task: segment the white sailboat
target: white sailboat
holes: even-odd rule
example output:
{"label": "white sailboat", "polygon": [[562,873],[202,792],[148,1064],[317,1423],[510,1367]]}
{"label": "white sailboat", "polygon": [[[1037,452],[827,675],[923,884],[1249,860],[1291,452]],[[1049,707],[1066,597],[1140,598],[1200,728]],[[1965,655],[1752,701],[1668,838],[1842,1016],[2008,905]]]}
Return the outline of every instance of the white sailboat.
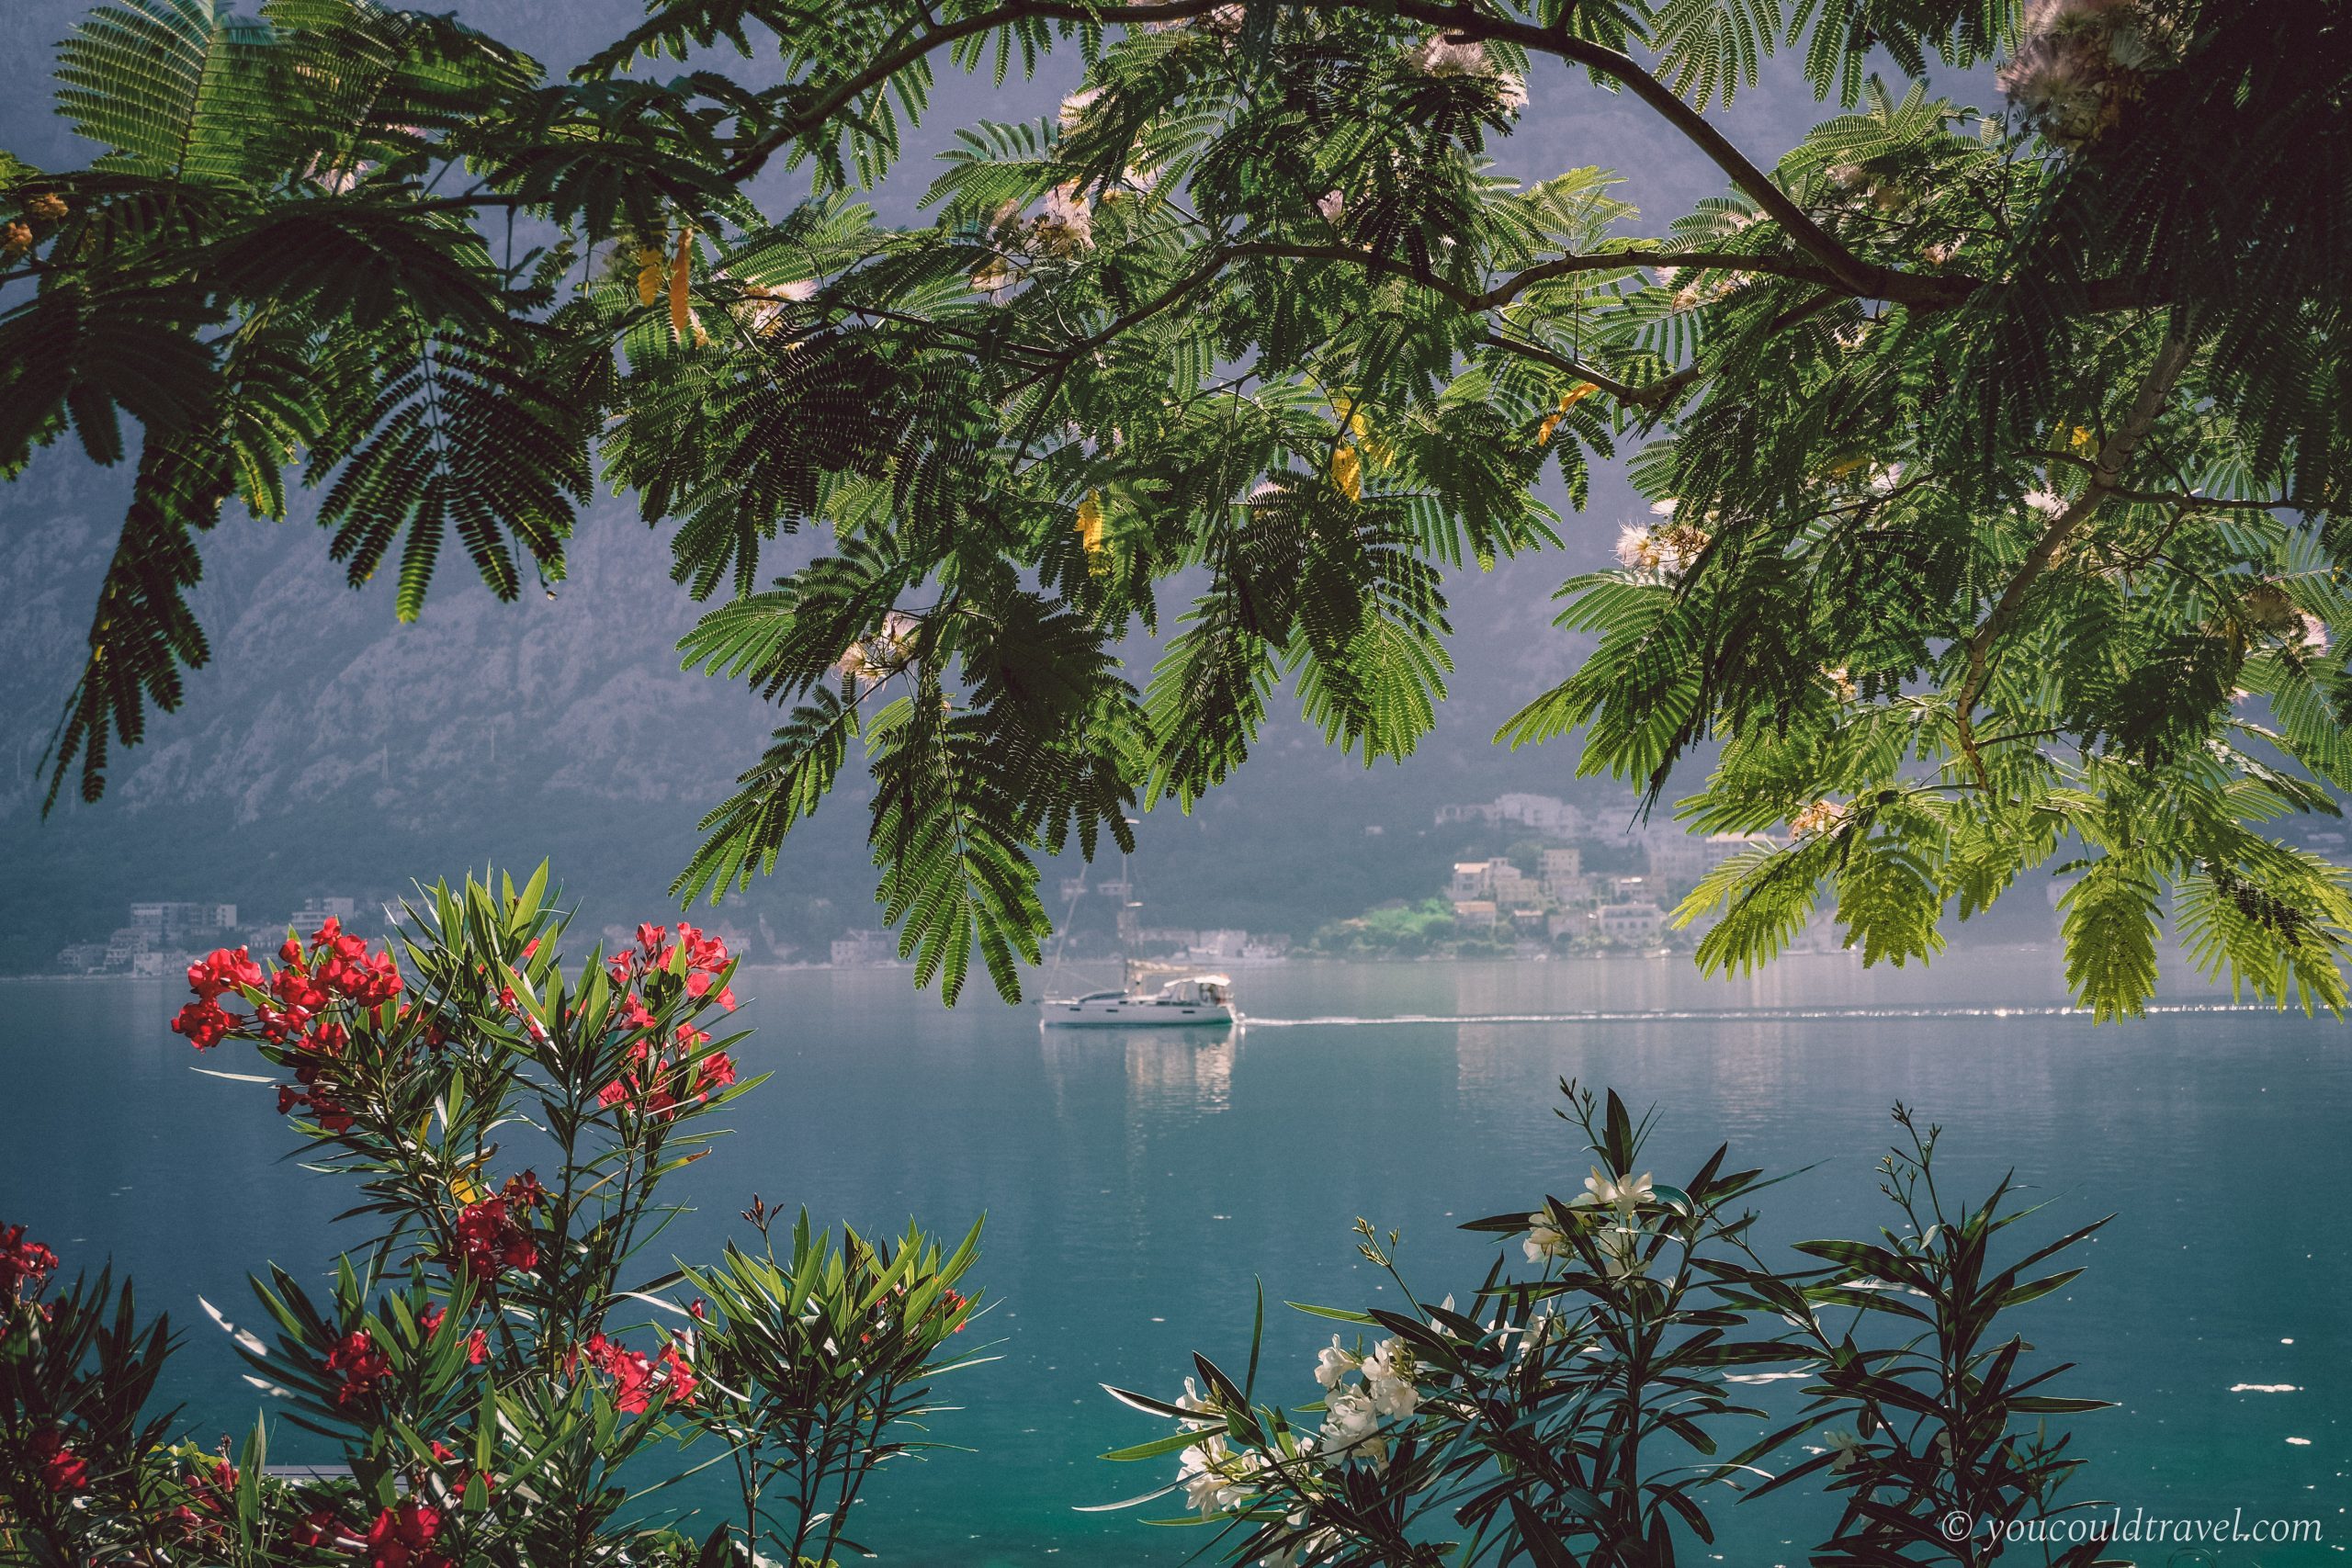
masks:
{"label": "white sailboat", "polygon": [[[1232,1001],[1230,976],[1221,973],[1192,973],[1177,965],[1124,958],[1122,987],[1072,997],[1047,997],[1040,1003],[1041,1027],[1231,1027],[1238,1018]],[[1123,852],[1119,881],[1097,884],[1095,892],[1118,898],[1122,942],[1132,939],[1141,904],[1134,897],[1134,882]],[[1087,890],[1081,878],[1066,880],[1063,889],[1069,901],[1061,927],[1065,938],[1078,900]],[[1154,976],[1168,976],[1153,989],[1146,989]],[[1058,971],[1061,946],[1057,942],[1053,969]]]}
{"label": "white sailboat", "polygon": [[1186,974],[1163,981],[1155,991],[1143,989],[1150,974],[1169,967],[1129,961],[1126,966],[1127,986],[1071,998],[1048,998],[1041,1003],[1041,1022],[1050,1027],[1108,1027],[1230,1026],[1236,1020],[1227,976],[1221,974]]}

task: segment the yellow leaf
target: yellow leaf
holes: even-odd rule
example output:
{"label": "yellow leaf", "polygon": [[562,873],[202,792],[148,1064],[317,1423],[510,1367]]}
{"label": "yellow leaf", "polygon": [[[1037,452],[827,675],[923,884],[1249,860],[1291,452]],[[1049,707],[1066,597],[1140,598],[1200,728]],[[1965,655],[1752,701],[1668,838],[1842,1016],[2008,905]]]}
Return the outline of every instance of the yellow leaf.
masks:
{"label": "yellow leaf", "polygon": [[666,267],[665,259],[660,250],[640,247],[636,254],[639,269],[637,276],[637,288],[641,306],[650,307],[660,296]]}
{"label": "yellow leaf", "polygon": [[2072,432],[2071,444],[2076,451],[2088,451],[2096,445],[2097,439],[2095,433],[2087,427],[2075,426]]}
{"label": "yellow leaf", "polygon": [[1354,446],[1341,446],[1334,453],[1330,467],[1330,481],[1352,502],[1360,501],[1363,488],[1362,458]]}
{"label": "yellow leaf", "polygon": [[1076,527],[1084,549],[1091,555],[1101,552],[1105,548],[1104,540],[1106,521],[1100,491],[1089,492],[1077,510]]}
{"label": "yellow leaf", "polygon": [[452,1177],[449,1182],[449,1190],[453,1197],[462,1205],[470,1205],[483,1201],[489,1193],[474,1180],[472,1172],[464,1172]]}
{"label": "yellow leaf", "polygon": [[1540,425],[1537,439],[1537,446],[1547,445],[1565,414],[1584,400],[1600,390],[1597,384],[1587,381],[1577,383],[1562,395],[1555,410],[1545,417]]}
{"label": "yellow leaf", "polygon": [[692,230],[684,228],[679,236],[675,254],[671,265],[668,285],[670,315],[674,335],[684,339],[690,332],[689,288],[692,256]]}

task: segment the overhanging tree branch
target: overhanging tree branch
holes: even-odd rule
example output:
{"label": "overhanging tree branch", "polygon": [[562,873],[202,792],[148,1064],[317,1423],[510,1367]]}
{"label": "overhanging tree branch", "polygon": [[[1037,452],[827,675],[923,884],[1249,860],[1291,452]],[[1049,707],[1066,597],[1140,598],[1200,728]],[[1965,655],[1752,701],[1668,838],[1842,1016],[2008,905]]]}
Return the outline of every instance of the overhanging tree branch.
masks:
{"label": "overhanging tree branch", "polygon": [[1973,729],[1972,714],[1988,682],[1995,646],[2016,620],[2031,588],[2081,528],[2109,501],[2119,497],[2124,469],[2162,412],[2195,349],[2185,322],[2176,317],[2120,424],[2091,461],[2090,478],[2083,492],[2050,522],[2008,580],[1994,607],[1968,639],[1964,679],[1954,699],[1954,717],[1961,749],[1982,784],[1991,787]]}

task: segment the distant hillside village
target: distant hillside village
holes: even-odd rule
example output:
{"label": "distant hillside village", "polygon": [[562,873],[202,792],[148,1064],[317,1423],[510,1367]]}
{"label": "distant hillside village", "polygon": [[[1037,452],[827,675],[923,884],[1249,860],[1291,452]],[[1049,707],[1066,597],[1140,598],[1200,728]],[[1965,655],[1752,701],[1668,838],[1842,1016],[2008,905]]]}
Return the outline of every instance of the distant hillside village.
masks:
{"label": "distant hillside village", "polygon": [[[1392,898],[1351,919],[1326,922],[1301,944],[1286,932],[1145,924],[1145,908],[1125,874],[1069,876],[1058,883],[1060,925],[1080,915],[1073,950],[1228,966],[1280,962],[1288,956],[1355,957],[1535,956],[1555,952],[1652,952],[1682,937],[1668,925],[1671,909],[1709,870],[1743,848],[1770,839],[1690,835],[1667,826],[1625,833],[1626,807],[1585,810],[1548,795],[1506,794],[1489,802],[1437,807],[1431,843],[1462,844],[1476,856],[1430,867],[1442,880],[1419,899]],[[64,975],[175,976],[211,948],[246,946],[258,953],[275,953],[290,924],[306,936],[330,918],[373,931],[382,924],[351,897],[320,895],[279,920],[243,920],[234,903],[151,901],[129,905],[126,922],[102,941],[73,944],[57,953],[52,969]],[[850,929],[816,951],[838,969],[888,966],[900,963],[897,932]],[[729,927],[717,932],[753,961],[807,962],[808,948],[779,940],[761,919],[757,939]],[[634,940],[629,928],[605,931],[607,946]]]}
{"label": "distant hillside village", "polygon": [[[1507,845],[1487,858],[1455,861],[1449,882],[1418,903],[1398,899],[1317,931],[1309,950],[1336,956],[1528,956],[1553,952],[1656,952],[1678,935],[1669,925],[1670,912],[1711,869],[1744,849],[1775,844],[1767,835],[1694,835],[1670,827],[1651,827],[1627,836],[1565,801],[1547,795],[1508,793],[1488,803],[1441,806],[1435,812],[1436,826],[1467,825]],[[1615,869],[1592,869],[1589,858],[1615,862]]]}
{"label": "distant hillside village", "polygon": [[286,919],[250,925],[240,922],[238,905],[196,902],[152,901],[129,905],[127,923],[112,931],[106,941],[72,944],[56,953],[54,972],[69,975],[177,976],[204,953],[217,948],[246,946],[257,953],[273,953],[284,940],[289,925],[308,936],[330,919],[349,926],[357,915],[356,900],[341,897],[314,897]]}

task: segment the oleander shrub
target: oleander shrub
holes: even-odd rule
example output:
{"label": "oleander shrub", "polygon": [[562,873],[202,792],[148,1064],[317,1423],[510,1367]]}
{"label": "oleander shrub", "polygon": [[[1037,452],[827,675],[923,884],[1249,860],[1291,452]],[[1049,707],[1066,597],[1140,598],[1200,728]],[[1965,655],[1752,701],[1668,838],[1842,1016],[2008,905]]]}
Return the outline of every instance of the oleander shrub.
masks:
{"label": "oleander shrub", "polygon": [[[1311,1403],[1261,1390],[1263,1305],[1240,1379],[1203,1355],[1173,1399],[1112,1388],[1123,1403],[1177,1424],[1174,1433],[1105,1456],[1125,1462],[1178,1457],[1177,1478],[1121,1507],[1182,1495],[1185,1522],[1221,1529],[1207,1555],[1232,1563],[1405,1568],[1526,1563],[1541,1568],[1664,1568],[1716,1541],[1714,1506],[1804,1484],[1819,1490],[1823,1524],[1810,1561],[1838,1568],[1987,1562],[2009,1547],[2008,1525],[2084,1506],[2063,1495],[2082,1461],[2046,1421],[2105,1404],[2049,1392],[2067,1365],[2039,1365],[2003,1314],[2062,1287],[2081,1270],[2054,1261],[2106,1222],[2026,1247],[2007,1233],[2023,1216],[2006,1179],[1978,1203],[1954,1203],[1933,1179],[1938,1132],[1895,1108],[1902,1139],[1878,1168],[1899,1222],[1872,1240],[1804,1240],[1792,1262],[1773,1263],[1753,1240],[1752,1196],[1773,1183],[1758,1171],[1730,1168],[1727,1145],[1677,1187],[1641,1168],[1651,1117],[1636,1122],[1620,1099],[1562,1085],[1597,1163],[1575,1198],[1545,1197],[1465,1227],[1517,1240],[1522,1269],[1503,1255],[1472,1291],[1430,1302],[1396,1268],[1397,1235],[1358,1222],[1359,1249],[1402,1293],[1400,1309],[1303,1308],[1342,1327],[1317,1356]],[[2025,1548],[2068,1568],[2099,1561],[2103,1541]],[[1749,1397],[1793,1385],[1794,1404]]]}
{"label": "oleander shrub", "polygon": [[[266,959],[222,949],[190,968],[191,1000],[172,1025],[206,1054],[235,1041],[270,1071],[205,1070],[271,1089],[306,1164],[349,1179],[366,1236],[319,1282],[278,1266],[253,1282],[258,1316],[237,1324],[206,1303],[271,1401],[237,1453],[175,1444],[175,1416],[153,1394],[180,1337],[106,1269],[62,1282],[60,1258],[14,1225],[0,1231],[0,1563],[367,1566],[830,1563],[849,1551],[860,1490],[876,1468],[916,1446],[933,1381],[978,1359],[957,1348],[977,1303],[957,1287],[977,1255],[978,1224],[953,1245],[911,1225],[895,1237],[820,1232],[752,1200],[747,1238],[698,1265],[655,1261],[651,1244],[680,1208],[664,1184],[711,1149],[719,1112],[763,1080],[738,1074],[731,953],[692,925],[640,926],[634,946],[566,967],[559,951],[565,923],[542,867],[526,882],[439,884],[402,908],[390,944],[377,950],[332,921]],[[331,1445],[340,1462],[294,1476],[266,1470],[271,1428],[287,1424]],[[721,1479],[732,1505],[689,1511],[673,1489],[692,1470]]]}

